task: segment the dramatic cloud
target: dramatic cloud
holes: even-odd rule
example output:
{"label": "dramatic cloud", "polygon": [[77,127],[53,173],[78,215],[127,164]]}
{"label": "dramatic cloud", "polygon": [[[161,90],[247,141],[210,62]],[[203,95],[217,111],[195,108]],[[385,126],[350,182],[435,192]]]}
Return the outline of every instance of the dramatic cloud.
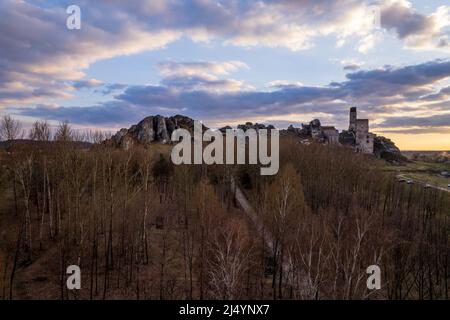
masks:
{"label": "dramatic cloud", "polygon": [[401,100],[407,100],[412,101],[427,93],[433,92],[432,85],[446,78],[450,77],[450,60],[438,60],[412,66],[408,66],[400,68],[389,66],[379,69],[364,71],[364,70],[348,74],[346,82],[332,84],[341,91],[353,97],[375,103],[381,103],[385,104],[393,98],[401,98]]}
{"label": "dramatic cloud", "polygon": [[[436,60],[418,65],[399,67],[387,66],[383,68],[371,70],[362,70],[348,74],[345,81],[321,87],[303,86],[299,84],[278,83],[270,91],[246,90],[217,92],[209,88],[192,90],[198,83],[204,83],[204,79],[197,80],[196,73],[204,72],[203,66],[208,63],[184,63],[180,65],[172,62],[168,72],[167,65],[161,68],[162,72],[172,77],[176,73],[182,82],[186,82],[181,74],[193,84],[186,89],[182,86],[165,85],[166,79],[158,86],[129,86],[120,94],[116,95],[114,101],[86,108],[73,107],[65,108],[55,108],[37,107],[29,109],[22,109],[21,115],[36,116],[57,120],[68,119],[75,123],[86,124],[121,124],[125,122],[134,122],[149,114],[161,113],[166,115],[180,113],[202,120],[222,123],[244,118],[253,119],[274,119],[280,122],[290,119],[306,118],[310,115],[320,115],[331,122],[336,121],[340,124],[345,124],[349,104],[355,104],[370,112],[372,116],[377,115],[385,121],[377,126],[380,128],[395,127],[402,125],[430,126],[435,124],[444,126],[449,124],[448,118],[437,115],[428,122],[419,114],[431,110],[445,114],[447,100],[433,101],[434,106],[424,99],[422,104],[417,104],[421,97],[435,93],[446,93],[450,90],[446,88],[439,90],[435,87],[444,79],[450,77],[450,60]],[[396,118],[395,113],[400,113],[417,115]],[[221,68],[211,68],[218,73],[229,73]],[[211,63],[216,66],[228,64]],[[178,73],[173,70],[184,70]]]}
{"label": "dramatic cloud", "polygon": [[[48,102],[49,99],[70,97],[77,88],[66,82],[71,81],[85,81],[85,70],[94,62],[122,55],[129,55],[148,50],[157,50],[183,37],[202,42],[217,40],[223,44],[248,47],[258,46],[287,48],[291,50],[303,50],[314,46],[316,38],[333,35],[340,44],[355,36],[359,42],[358,51],[367,53],[380,39],[380,35],[373,32],[374,23],[371,1],[341,0],[224,1],[214,0],[168,1],[159,0],[113,1],[102,0],[94,1],[80,0],[76,2],[82,9],[82,30],[72,31],[65,29],[66,9],[73,1],[68,0],[43,2],[31,1],[1,0],[0,5],[0,49],[0,106]],[[435,14],[426,17],[415,12],[407,1],[382,1],[382,23],[385,28],[395,30],[399,37],[418,46],[438,39],[437,48],[447,47],[449,37],[442,31],[448,24],[448,7],[441,7]],[[228,84],[196,74],[196,78],[212,81],[206,86],[214,90],[237,90],[243,83],[233,82]],[[191,84],[180,84],[175,77],[172,84],[182,86]],[[183,66],[185,71],[195,66]]]}
{"label": "dramatic cloud", "polygon": [[450,6],[441,6],[432,14],[427,16],[420,13],[415,10],[410,2],[405,0],[386,0],[381,3],[381,26],[389,30],[394,30],[400,39],[404,39],[407,45],[414,48],[430,49],[443,48],[450,49],[449,42],[449,38],[450,32],[446,29],[450,24]]}
{"label": "dramatic cloud", "polygon": [[[0,21],[0,89],[0,104],[7,105],[21,103],[45,101],[50,98],[71,96],[67,91],[74,88],[65,82],[81,80],[85,74],[81,71],[96,61],[121,55],[130,54],[145,50],[160,48],[179,37],[175,32],[165,30],[150,32],[137,24],[127,23],[127,17],[110,11],[99,8],[92,2],[85,4],[83,12],[82,30],[72,31],[66,29],[66,16],[65,9],[70,2],[61,1],[54,5],[50,3],[45,7],[39,7],[40,2],[34,2],[3,0],[0,4],[0,10],[2,17]],[[84,5],[82,0],[79,5]]]}

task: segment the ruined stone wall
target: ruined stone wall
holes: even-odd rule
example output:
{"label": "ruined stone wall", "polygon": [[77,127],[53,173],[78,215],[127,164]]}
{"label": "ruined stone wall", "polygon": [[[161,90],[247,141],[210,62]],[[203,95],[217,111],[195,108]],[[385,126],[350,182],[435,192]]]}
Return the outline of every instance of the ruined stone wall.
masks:
{"label": "ruined stone wall", "polygon": [[349,129],[351,131],[356,131],[357,121],[357,109],[356,107],[352,107],[350,110],[350,114]]}
{"label": "ruined stone wall", "polygon": [[356,123],[356,130],[355,135],[356,145],[355,147],[357,152],[368,153],[373,153],[374,149],[374,135],[370,133],[369,132],[369,120],[367,119],[358,119]]}
{"label": "ruined stone wall", "polygon": [[325,127],[327,128],[323,128],[323,134],[328,144],[339,144],[339,131],[334,128],[329,128]]}

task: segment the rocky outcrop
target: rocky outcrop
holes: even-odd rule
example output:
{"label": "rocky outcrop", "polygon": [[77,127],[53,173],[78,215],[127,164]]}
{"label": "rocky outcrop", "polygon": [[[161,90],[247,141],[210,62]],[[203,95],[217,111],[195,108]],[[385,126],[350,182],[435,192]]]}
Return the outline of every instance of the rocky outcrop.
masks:
{"label": "rocky outcrop", "polygon": [[225,126],[221,128],[220,127],[219,131],[224,134],[228,131],[226,130],[232,130],[232,127],[228,126]]}
{"label": "rocky outcrop", "polygon": [[308,132],[311,134],[312,138],[318,140],[322,140],[324,137],[321,127],[321,123],[319,119],[313,119],[307,127],[308,128]]}
{"label": "rocky outcrop", "polygon": [[[186,116],[178,115],[171,117],[164,117],[160,115],[146,117],[137,124],[132,126],[128,129],[120,129],[107,143],[112,143],[116,146],[126,149],[137,143],[140,144],[147,144],[155,142],[166,144],[171,142],[171,136],[173,131],[179,128],[182,128],[192,132],[194,128],[194,120]],[[203,126],[203,130],[208,129]]]}
{"label": "rocky outcrop", "polygon": [[296,128],[291,125],[286,129],[288,130],[283,130],[282,135],[293,135],[303,139],[313,140],[313,141],[322,143],[326,142],[326,138],[322,129],[321,123],[319,119],[314,119],[308,124],[302,124],[302,128]]}
{"label": "rocky outcrop", "polygon": [[[186,129],[192,133],[194,129],[194,120],[186,116],[178,115],[171,117],[164,117],[160,115],[146,117],[137,124],[132,126],[128,129],[120,129],[111,139],[105,142],[126,149],[128,149],[136,144],[149,144],[155,142],[165,144],[171,143],[171,135],[174,130],[180,128]],[[300,138],[302,143],[307,144],[313,142],[326,143],[329,138],[324,132],[329,127],[322,127],[320,120],[316,119],[298,129],[290,125],[287,130],[280,130],[280,135],[290,135]],[[377,136],[374,140],[374,155],[380,158],[393,163],[400,163],[408,161],[401,153],[393,141],[381,136]],[[349,146],[355,146],[355,135],[350,131],[342,131],[339,135],[339,144]],[[249,122],[237,126],[237,128],[245,131],[249,129],[254,129],[257,131],[263,129],[275,129],[273,125],[270,125]],[[225,134],[227,129],[232,129],[229,125],[218,130]],[[209,129],[203,125],[203,131]]]}
{"label": "rocky outcrop", "polygon": [[403,156],[399,148],[395,144],[394,142],[387,138],[382,136],[376,136],[374,140],[374,153],[377,157],[385,160],[392,163],[399,163],[408,162],[407,158]]}
{"label": "rocky outcrop", "polygon": [[[105,143],[126,149],[128,149],[135,144],[142,144],[159,143],[166,144],[171,143],[171,136],[173,131],[180,128],[185,129],[193,133],[194,127],[194,120],[186,116],[178,115],[171,117],[164,117],[160,115],[146,117],[137,124],[132,126],[128,129],[121,129],[109,140]],[[245,131],[249,129],[254,129],[257,131],[263,129],[275,129],[274,125],[269,125],[247,122],[246,124],[236,127]],[[226,126],[218,130],[225,134],[227,129],[233,129],[229,126]],[[203,126],[203,132],[207,130],[207,127]]]}
{"label": "rocky outcrop", "polygon": [[245,131],[249,129],[253,129],[257,131],[263,129],[271,130],[276,128],[272,125],[266,125],[257,123],[253,124],[252,122],[246,122],[245,124],[241,124],[237,126],[237,129],[241,129],[241,130]]}
{"label": "rocky outcrop", "polygon": [[319,119],[314,119],[308,124],[302,124],[301,128],[297,128],[291,125],[285,130],[281,130],[281,135],[294,136],[300,138],[301,144],[309,144],[313,142],[332,144],[338,144],[339,140],[339,134],[338,130],[334,127],[328,126],[322,126],[322,125]]}
{"label": "rocky outcrop", "polygon": [[[378,158],[385,160],[392,163],[401,163],[409,161],[407,158],[403,156],[399,148],[395,144],[394,142],[387,138],[382,136],[375,136],[374,141],[374,155]],[[355,146],[355,136],[353,132],[344,130],[340,133],[339,138],[339,143],[342,145],[353,147]]]}
{"label": "rocky outcrop", "polygon": [[142,142],[148,143],[152,142],[158,138],[155,136],[156,118],[154,117],[148,117],[146,118],[136,125],[134,125],[128,130],[127,134],[129,134],[138,140]]}

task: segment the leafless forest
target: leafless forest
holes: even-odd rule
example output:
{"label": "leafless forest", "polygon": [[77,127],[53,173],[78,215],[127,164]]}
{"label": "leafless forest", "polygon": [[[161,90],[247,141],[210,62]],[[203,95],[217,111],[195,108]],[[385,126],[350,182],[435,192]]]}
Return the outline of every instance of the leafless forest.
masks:
{"label": "leafless forest", "polygon": [[[281,168],[277,176],[260,176],[258,166],[172,166],[169,157],[169,147],[154,144],[125,150],[113,148],[101,142],[105,137],[100,133],[80,134],[71,129],[69,123],[62,123],[55,133],[43,122],[36,123],[26,137],[36,142],[18,145],[0,153],[0,298],[5,299],[313,299],[449,299],[450,264],[450,201],[448,193],[397,183],[394,177],[383,171],[383,163],[341,147],[314,145],[304,146],[289,137],[281,140]],[[366,268],[374,263],[382,269],[382,290],[371,291],[366,288]],[[82,289],[70,291],[66,287],[66,267],[73,264],[79,265],[82,272]],[[256,226],[236,201],[233,180],[255,209],[260,224]],[[2,136],[5,141],[24,137],[19,124],[10,119],[9,130],[3,118]],[[94,143],[88,150],[73,140],[88,140]]]}

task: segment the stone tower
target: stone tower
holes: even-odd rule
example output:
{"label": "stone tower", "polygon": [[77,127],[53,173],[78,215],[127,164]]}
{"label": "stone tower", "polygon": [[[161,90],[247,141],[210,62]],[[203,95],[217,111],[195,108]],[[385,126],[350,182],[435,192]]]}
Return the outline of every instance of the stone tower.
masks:
{"label": "stone tower", "polygon": [[350,112],[350,116],[349,131],[356,131],[357,121],[357,108],[355,107],[351,107]]}
{"label": "stone tower", "polygon": [[350,114],[349,131],[353,133],[355,140],[355,148],[356,152],[371,154],[374,152],[374,139],[375,135],[369,132],[369,119],[357,119],[357,108],[353,106],[350,110]]}

